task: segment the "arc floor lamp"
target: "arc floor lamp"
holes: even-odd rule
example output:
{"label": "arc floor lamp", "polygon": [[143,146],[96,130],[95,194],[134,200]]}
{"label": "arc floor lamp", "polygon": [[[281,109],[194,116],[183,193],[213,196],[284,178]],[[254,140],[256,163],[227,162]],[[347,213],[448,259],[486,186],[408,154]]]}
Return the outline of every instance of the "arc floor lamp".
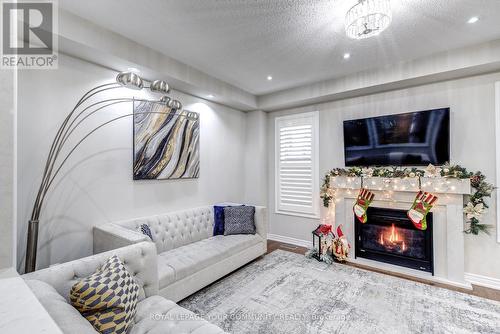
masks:
{"label": "arc floor lamp", "polygon": [[[148,86],[138,74],[131,72],[121,72],[116,76],[116,81],[94,87],[83,95],[63,121],[56,134],[49,151],[45,165],[42,178],[33,207],[28,226],[25,268],[26,273],[35,271],[36,267],[39,221],[42,208],[46,196],[59,172],[77,148],[89,137],[97,131],[109,124],[121,119],[133,116],[134,112],[118,116],[100,124],[78,140],[74,146],[67,148],[68,140],[75,130],[90,117],[96,113],[105,110],[111,106],[136,101],[156,102],[167,106],[170,110],[165,112],[156,111],[136,112],[143,114],[167,114],[172,116],[177,115],[197,120],[195,113],[181,113],[182,105],[178,100],[172,99],[166,95],[170,90],[167,82],[160,80],[151,81]],[[103,92],[122,88],[135,89],[133,90],[149,89],[154,93],[158,93],[163,96],[158,100],[138,99],[123,97],[99,99],[99,94]]]}

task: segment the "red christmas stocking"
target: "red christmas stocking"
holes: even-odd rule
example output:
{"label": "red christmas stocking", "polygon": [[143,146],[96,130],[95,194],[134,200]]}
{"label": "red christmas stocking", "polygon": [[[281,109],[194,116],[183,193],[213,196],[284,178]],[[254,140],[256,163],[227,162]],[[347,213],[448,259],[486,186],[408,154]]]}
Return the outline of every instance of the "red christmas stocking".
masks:
{"label": "red christmas stocking", "polygon": [[426,216],[438,198],[434,195],[430,193],[426,192],[419,191],[419,192],[416,196],[411,208],[407,213],[408,218],[412,221],[416,228],[422,230],[426,230],[427,228]]}
{"label": "red christmas stocking", "polygon": [[355,204],[353,208],[354,213],[359,221],[362,223],[366,223],[367,219],[366,211],[369,206],[373,200],[374,198],[374,194],[370,191],[364,188],[362,188],[359,193]]}

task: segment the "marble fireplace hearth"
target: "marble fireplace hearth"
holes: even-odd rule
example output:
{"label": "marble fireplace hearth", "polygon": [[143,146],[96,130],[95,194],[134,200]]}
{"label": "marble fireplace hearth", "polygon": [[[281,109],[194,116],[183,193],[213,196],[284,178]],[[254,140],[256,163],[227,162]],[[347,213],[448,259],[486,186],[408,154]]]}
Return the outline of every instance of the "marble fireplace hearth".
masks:
{"label": "marble fireplace hearth", "polygon": [[[430,192],[438,196],[438,200],[431,211],[433,216],[433,229],[432,233],[434,274],[400,266],[363,258],[355,258],[355,228],[353,206],[362,182],[360,177],[333,177],[331,181],[331,187],[335,192],[335,205],[330,207],[326,215],[328,221],[337,225],[343,224],[345,233],[352,246],[348,261],[361,264],[375,268],[404,274],[428,280],[452,285],[463,288],[472,289],[471,285],[465,280],[464,261],[464,216],[463,212],[464,196],[470,195],[471,191],[470,181],[444,178],[421,178],[421,190]],[[395,179],[391,178],[373,177],[371,178],[363,178],[363,185],[376,195],[370,207],[406,210],[410,208],[419,189],[418,178]]]}

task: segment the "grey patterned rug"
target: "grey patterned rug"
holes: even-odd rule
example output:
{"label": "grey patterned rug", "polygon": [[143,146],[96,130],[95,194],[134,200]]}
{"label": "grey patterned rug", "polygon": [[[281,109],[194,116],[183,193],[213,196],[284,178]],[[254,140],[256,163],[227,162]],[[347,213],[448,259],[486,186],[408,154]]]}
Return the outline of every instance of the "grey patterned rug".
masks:
{"label": "grey patterned rug", "polygon": [[267,334],[274,333],[290,334],[370,333],[500,333],[500,303],[461,293],[338,264],[327,265],[297,254],[278,250],[271,253],[182,301],[180,305],[202,316],[209,321],[234,334],[257,333]]}

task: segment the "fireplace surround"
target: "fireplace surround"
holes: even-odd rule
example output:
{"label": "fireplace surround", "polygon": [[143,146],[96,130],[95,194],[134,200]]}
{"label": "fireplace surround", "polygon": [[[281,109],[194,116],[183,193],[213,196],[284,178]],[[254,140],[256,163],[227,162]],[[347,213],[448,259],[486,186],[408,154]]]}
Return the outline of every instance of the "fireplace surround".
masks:
{"label": "fireplace surround", "polygon": [[[438,177],[432,178],[421,178],[421,188],[416,178],[393,179],[380,177],[365,177],[362,182],[361,177],[349,177],[340,176],[331,178],[330,185],[335,191],[335,199],[333,204],[329,209],[325,208],[323,214],[331,224],[343,225],[344,233],[352,248],[347,261],[360,264],[366,266],[446,284],[453,285],[462,288],[471,289],[471,284],[465,280],[464,229],[464,217],[463,210],[464,196],[470,195],[471,191],[470,180],[451,179]],[[431,192],[439,198],[431,211],[432,217],[432,252],[433,272],[420,270],[356,256],[356,238],[353,208],[359,190],[363,185],[376,195],[370,207],[375,208],[396,209],[406,213],[411,206],[419,190]]]}
{"label": "fireplace surround", "polygon": [[362,223],[356,218],[354,218],[355,230],[355,257],[367,259],[391,264],[434,274],[433,259],[433,240],[432,238],[433,214],[429,213],[427,217],[427,230],[420,230],[416,228],[406,215],[407,210],[403,210],[375,207],[370,207],[367,211],[368,219],[366,223]]}

